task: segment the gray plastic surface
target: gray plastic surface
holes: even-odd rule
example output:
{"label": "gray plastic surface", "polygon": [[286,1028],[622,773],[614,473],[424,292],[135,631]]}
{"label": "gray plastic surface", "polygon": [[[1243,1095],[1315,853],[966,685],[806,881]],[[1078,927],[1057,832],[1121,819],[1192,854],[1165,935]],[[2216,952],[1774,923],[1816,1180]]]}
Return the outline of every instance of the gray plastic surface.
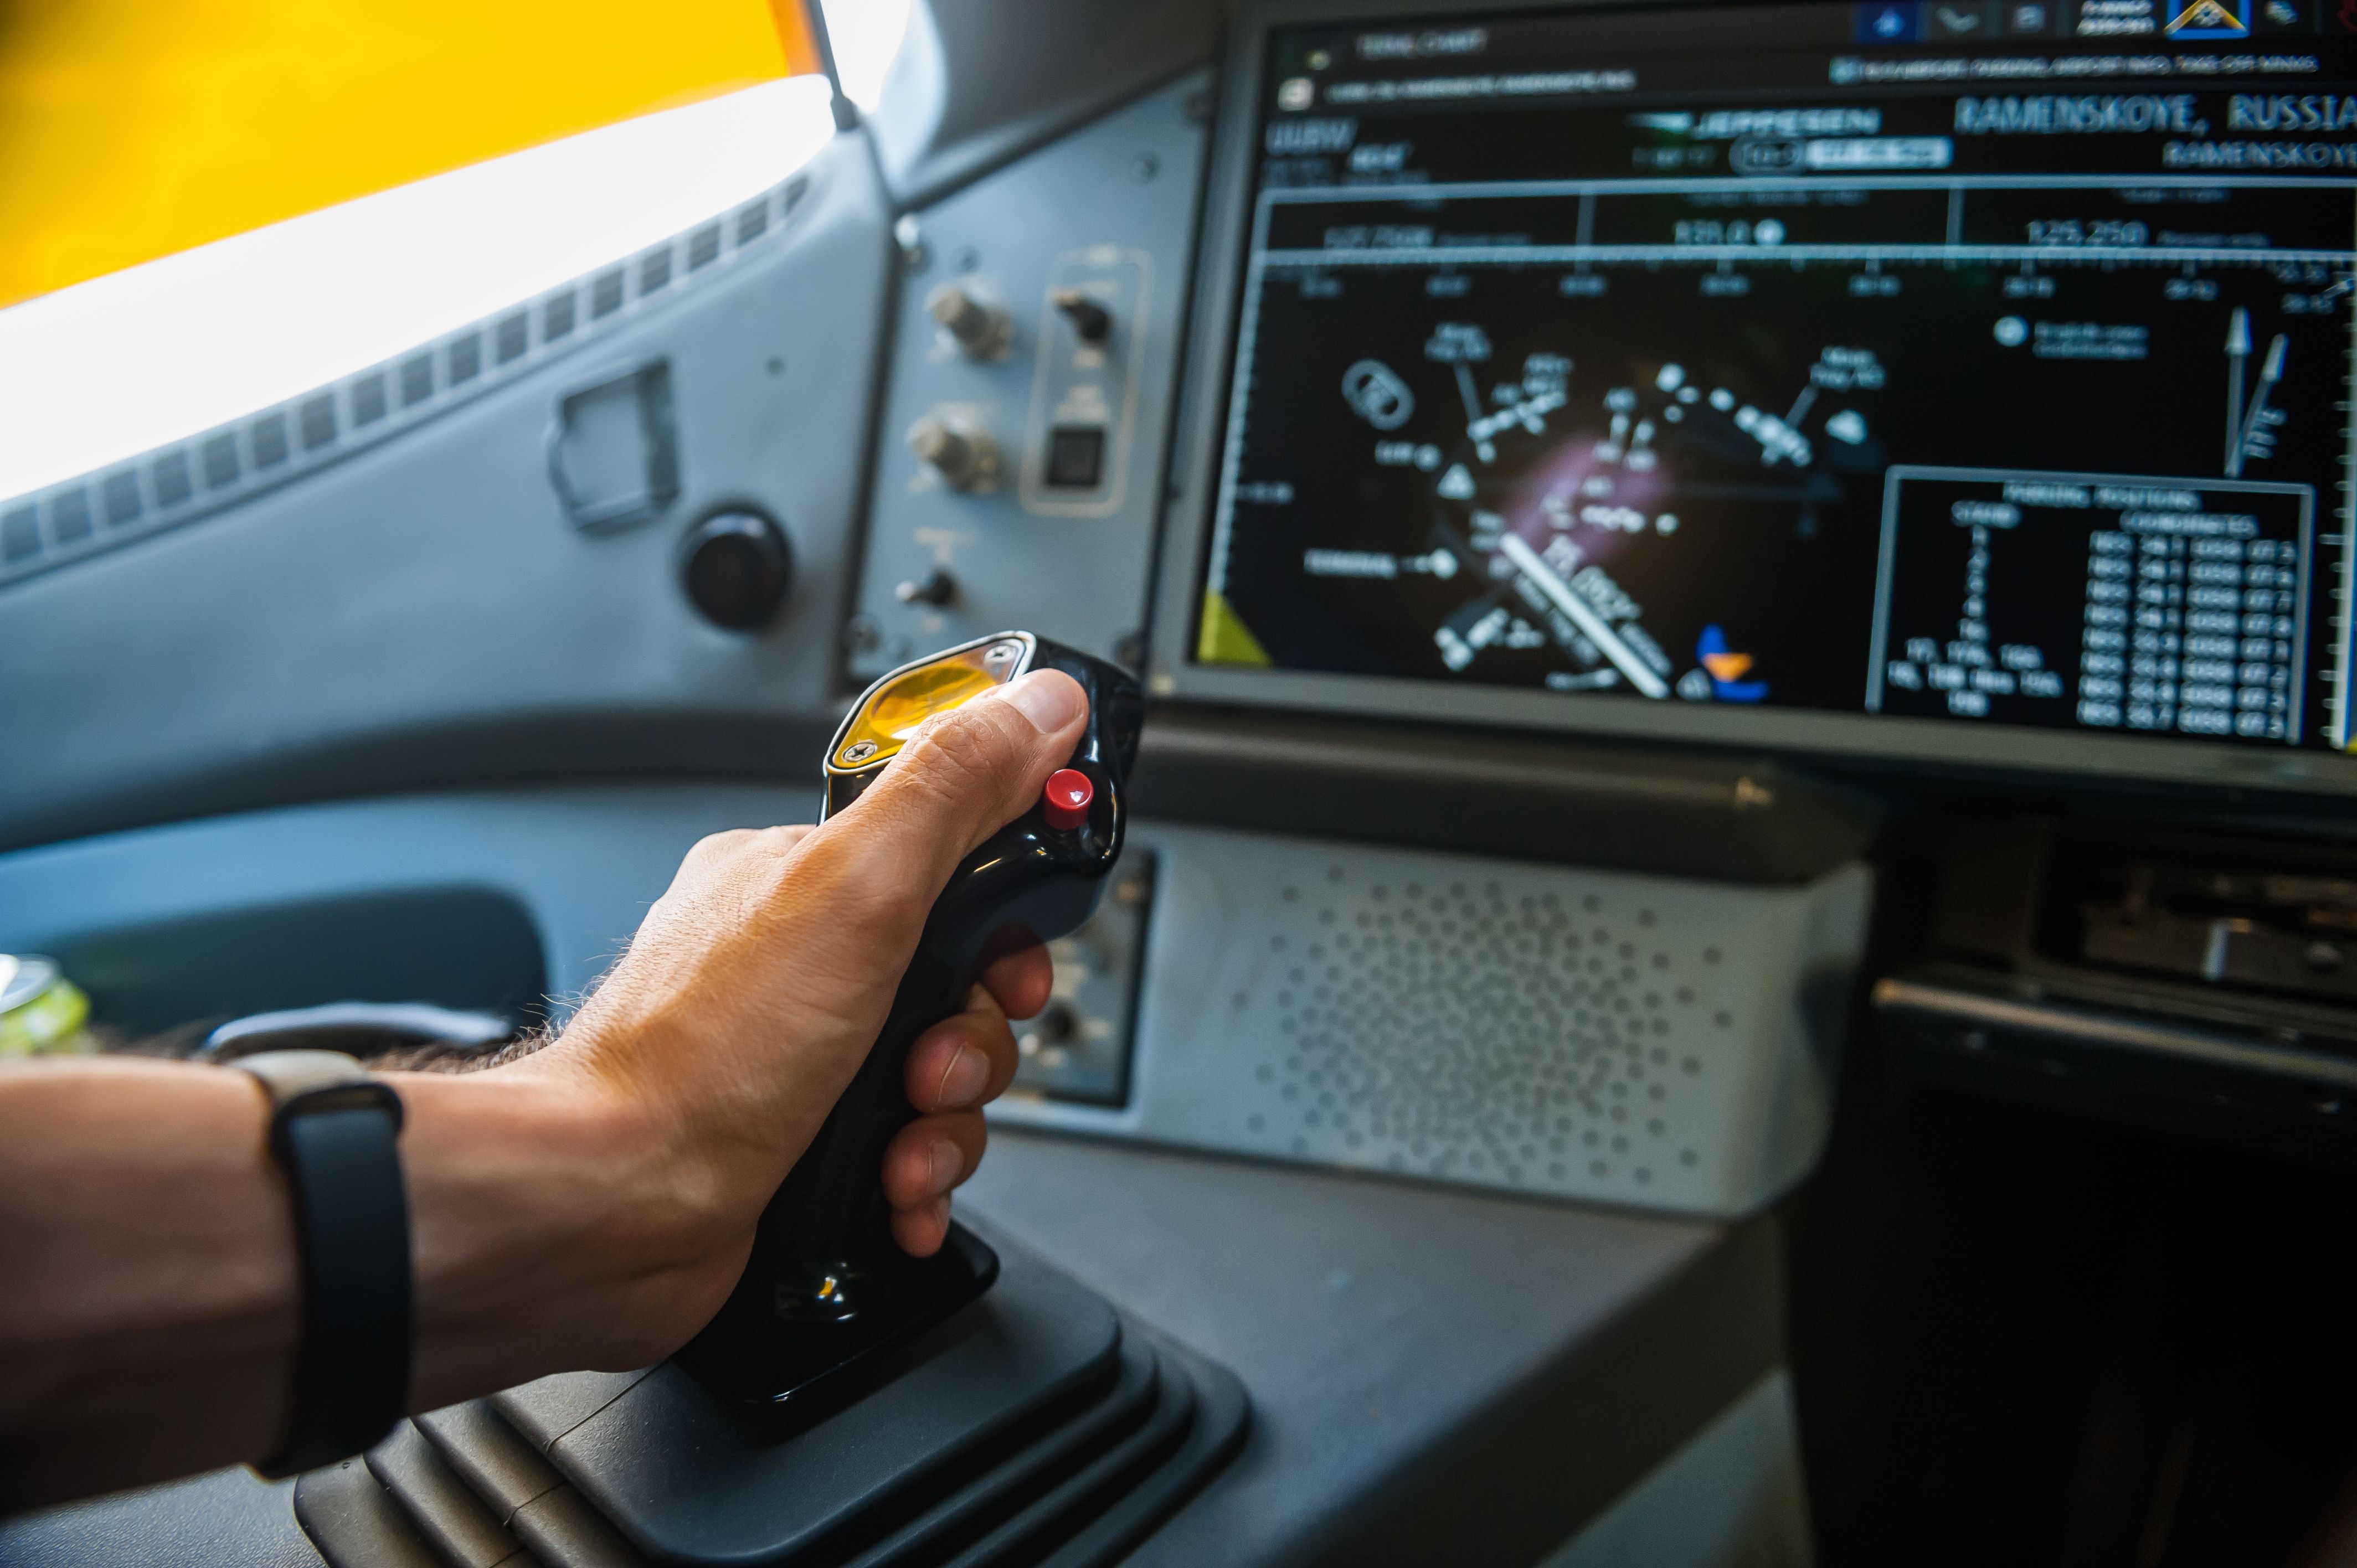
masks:
{"label": "gray plastic surface", "polygon": [[922,206],[1133,98],[1154,83],[1211,58],[1223,17],[1219,0],[1127,0],[1113,7],[1093,0],[919,0],[878,103],[866,118],[888,183],[902,206]]}
{"label": "gray plastic surface", "polygon": [[1253,1398],[1254,1427],[1237,1461],[1138,1550],[1140,1568],[1211,1563],[1530,1563],[1573,1534],[1757,1382],[1780,1360],[1779,1268],[1773,1233],[1761,1222],[1723,1227],[1003,1131],[959,1202],[1080,1279],[1237,1374]]}
{"label": "gray plastic surface", "polygon": [[[852,672],[865,681],[931,650],[1008,627],[1023,627],[1103,658],[1143,631],[1206,127],[1189,110],[1207,102],[1209,73],[1192,73],[913,217],[916,249],[900,268],[889,379],[877,435],[871,519],[849,656]],[[908,432],[929,413],[987,433],[1001,455],[996,488],[968,493],[947,487],[909,450]],[[927,312],[928,296],[952,282],[1007,313],[1014,335],[1004,356],[976,360],[956,348]],[[1039,468],[1049,430],[1061,423],[1104,428],[1107,484],[1080,492],[1044,486]],[[1114,321],[1099,365],[1049,303],[1052,289],[1098,289]],[[944,606],[900,603],[894,590],[939,568],[956,581],[956,596]]]}
{"label": "gray plastic surface", "polygon": [[1781,1369],[1761,1381],[1538,1568],[1616,1568],[1641,1563],[1649,1568],[1810,1568],[1815,1560],[1791,1376]]}
{"label": "gray plastic surface", "polygon": [[412,1524],[454,1568],[494,1568],[522,1553],[522,1548],[444,1460],[416,1425],[404,1420],[367,1457],[368,1470],[382,1487],[399,1499]]}
{"label": "gray plastic surface", "polygon": [[[354,1457],[306,1473],[296,1480],[292,1502],[295,1520],[308,1541],[331,1568],[454,1568],[411,1524],[403,1507],[360,1458]],[[461,1562],[455,1568],[474,1568]]]}
{"label": "gray plastic surface", "polygon": [[[755,757],[788,726],[827,727],[890,252],[888,209],[865,139],[852,134],[819,152],[791,227],[658,308],[625,312],[592,344],[530,365],[457,410],[202,520],[10,585],[0,596],[0,649],[10,743],[0,774],[0,843],[21,843],[230,806],[514,771],[675,770],[683,759],[670,737],[691,720],[721,724]],[[680,489],[659,521],[589,534],[574,526],[550,478],[548,441],[563,399],[657,359],[667,361]],[[775,515],[791,539],[799,571],[782,614],[759,635],[725,632],[699,618],[678,585],[679,537],[709,510],[748,501]],[[814,747],[789,738],[779,762],[799,773]]]}
{"label": "gray plastic surface", "polygon": [[241,1467],[138,1491],[0,1520],[0,1568],[184,1568],[196,1563],[236,1564],[238,1568],[322,1568],[323,1560],[305,1538],[291,1509],[293,1481],[265,1482]]}
{"label": "gray plastic surface", "polygon": [[1757,756],[1718,756],[1370,722],[1192,709],[1164,703],[1146,725],[1131,793],[1137,814],[1162,819],[1730,882],[1791,885],[1813,880],[1868,853],[1889,806]]}
{"label": "gray plastic surface", "polygon": [[1117,1109],[1017,1098],[993,1108],[997,1120],[1730,1219],[1760,1209],[1813,1164],[1831,1122],[1834,1069],[1865,938],[1870,875],[1856,865],[1799,887],[1759,887],[1582,870],[1139,822],[1130,843],[1155,854],[1157,874],[1135,1027],[1129,1103]]}
{"label": "gray plastic surface", "polygon": [[693,786],[657,788],[592,786],[404,798],[291,808],[140,830],[0,855],[0,951],[46,951],[112,931],[336,899],[387,898],[453,887],[490,890],[522,907],[538,931],[550,989],[561,998],[588,985],[619,953],[694,840],[720,828],[815,821],[819,794],[813,789]]}

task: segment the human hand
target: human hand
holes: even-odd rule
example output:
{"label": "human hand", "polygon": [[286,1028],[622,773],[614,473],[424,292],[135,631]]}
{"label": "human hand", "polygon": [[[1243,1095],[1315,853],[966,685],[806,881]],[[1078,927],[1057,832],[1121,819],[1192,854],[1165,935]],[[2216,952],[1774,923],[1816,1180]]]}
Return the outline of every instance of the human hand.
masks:
{"label": "human hand", "polygon": [[[404,1081],[404,1096],[505,1081],[513,1094],[554,1096],[584,1127],[572,1136],[600,1152],[602,1197],[564,1197],[578,1217],[564,1260],[540,1294],[595,1318],[572,1327],[603,1339],[590,1364],[627,1368],[669,1354],[711,1317],[742,1273],[760,1211],[812,1139],[877,1036],[935,899],[961,859],[1037,800],[1049,774],[1069,757],[1086,717],[1086,696],[1068,676],[1044,671],[931,720],[862,798],[823,824],[719,833],[694,845],[622,958],[554,1045],[511,1066],[436,1085]],[[927,1030],[909,1053],[905,1087],[919,1115],[889,1145],[880,1176],[900,1244],[920,1256],[939,1248],[947,1230],[951,1190],[973,1174],[985,1145],[981,1106],[1008,1085],[1017,1058],[1009,1016],[1028,1016],[1046,1004],[1052,977],[1046,952],[1026,934],[1006,934],[962,1013]],[[433,1273],[430,1202],[419,1205],[421,1273]],[[413,1188],[436,1163],[414,1149],[432,1118],[413,1119]]]}
{"label": "human hand", "polygon": [[[1087,699],[1066,675],[1040,671],[931,721],[858,801],[823,825],[725,833],[696,844],[608,977],[553,1045],[506,1065],[474,1073],[386,1072],[404,1107],[400,1143],[411,1226],[415,1310],[411,1409],[431,1409],[563,1370],[637,1369],[672,1354],[712,1317],[743,1273],[758,1218],[876,1041],[931,908],[959,860],[1031,804],[1080,737]],[[181,1062],[56,1060],[0,1072],[0,1256],[20,1262],[0,1327],[0,1511],[157,1480],[276,1451],[285,1415],[300,1321],[299,1267],[285,1178],[268,1151],[269,1101],[247,1074]],[[888,1147],[880,1176],[901,1244],[920,1254],[941,1246],[952,1187],[972,1174],[984,1148],[980,1105],[1006,1087],[1017,1058],[1007,1020],[1045,1004],[1051,973],[1037,944],[996,953],[960,1014],[922,1035],[909,1055],[905,1087],[919,1114]]]}

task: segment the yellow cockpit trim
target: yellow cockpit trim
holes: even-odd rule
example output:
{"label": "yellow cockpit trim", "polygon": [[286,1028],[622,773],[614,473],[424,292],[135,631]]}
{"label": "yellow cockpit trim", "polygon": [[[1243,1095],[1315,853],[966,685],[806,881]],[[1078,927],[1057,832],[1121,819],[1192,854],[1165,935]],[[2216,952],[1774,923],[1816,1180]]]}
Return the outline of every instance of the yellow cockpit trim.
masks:
{"label": "yellow cockpit trim", "polygon": [[802,0],[701,0],[663,6],[635,0],[72,0],[10,5],[0,0],[0,306],[310,211],[616,122],[819,67]]}

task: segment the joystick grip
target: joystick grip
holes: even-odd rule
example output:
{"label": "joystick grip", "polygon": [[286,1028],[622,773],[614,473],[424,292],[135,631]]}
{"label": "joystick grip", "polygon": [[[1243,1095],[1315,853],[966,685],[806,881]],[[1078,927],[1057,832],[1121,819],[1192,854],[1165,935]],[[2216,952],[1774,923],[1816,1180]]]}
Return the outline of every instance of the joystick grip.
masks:
{"label": "joystick grip", "polygon": [[908,1054],[927,1028],[962,1011],[988,942],[1009,926],[1045,940],[1069,933],[1087,919],[1122,845],[1124,787],[1135,747],[1143,701],[1135,680],[1114,667],[1019,631],[980,639],[892,672],[869,690],[835,736],[827,758],[828,816],[846,807],[879,776],[923,721],[1035,669],[1058,668],[1080,682],[1091,701],[1088,725],[1066,766],[1057,770],[1041,800],[960,863],[934,908],[879,1036],[828,1117],[761,1216],[746,1273],[718,1315],[680,1354],[680,1362],[727,1398],[763,1404],[789,1399],[898,1343],[979,1294],[996,1275],[996,1260],[980,1241],[956,1228],[934,1257],[913,1259],[897,1245],[881,1185],[882,1159],[893,1138],[916,1114],[904,1091]]}

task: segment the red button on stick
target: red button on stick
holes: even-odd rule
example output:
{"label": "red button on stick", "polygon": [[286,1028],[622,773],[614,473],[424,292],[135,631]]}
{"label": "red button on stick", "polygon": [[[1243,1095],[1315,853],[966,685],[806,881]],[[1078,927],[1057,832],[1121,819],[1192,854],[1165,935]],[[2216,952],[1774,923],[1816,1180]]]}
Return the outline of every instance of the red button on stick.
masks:
{"label": "red button on stick", "polygon": [[1060,830],[1076,829],[1085,822],[1093,799],[1093,787],[1088,776],[1077,769],[1064,768],[1055,772],[1047,780],[1043,796],[1043,812],[1049,825]]}

